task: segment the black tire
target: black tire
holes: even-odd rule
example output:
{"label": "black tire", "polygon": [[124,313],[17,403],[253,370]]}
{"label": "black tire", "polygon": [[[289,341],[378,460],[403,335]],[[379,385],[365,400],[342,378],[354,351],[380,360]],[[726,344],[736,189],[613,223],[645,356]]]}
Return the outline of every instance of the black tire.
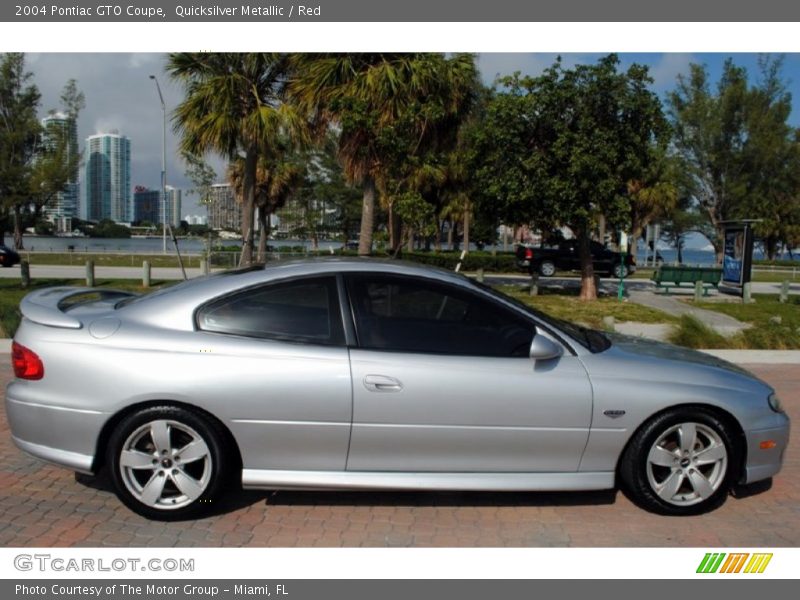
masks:
{"label": "black tire", "polygon": [[[700,407],[673,408],[650,419],[632,437],[620,460],[619,473],[622,484],[634,502],[649,511],[665,515],[696,515],[715,509],[725,501],[739,473],[741,464],[741,452],[735,431],[731,425],[712,410]],[[691,451],[682,450],[681,435],[694,441]],[[705,462],[723,453],[720,447],[724,448],[724,457],[712,463]],[[669,467],[655,462],[670,463]]]}
{"label": "black tire", "polygon": [[555,263],[551,260],[542,260],[538,266],[538,270],[541,276],[550,277],[554,276],[556,272],[556,268]]}
{"label": "black tire", "polygon": [[619,279],[623,277],[623,272],[625,277],[629,276],[628,275],[628,271],[627,267],[626,267],[621,264],[617,264],[612,267],[611,271],[608,276]]}
{"label": "black tire", "polygon": [[[233,474],[229,459],[232,455],[226,445],[226,436],[220,425],[196,412],[180,407],[163,405],[148,407],[126,416],[116,428],[109,440],[106,456],[108,471],[118,497],[131,510],[150,519],[169,521],[195,517],[208,510],[218,501],[227,481]],[[129,464],[123,465],[121,459],[124,451]],[[189,460],[181,463],[181,453]],[[139,461],[134,468],[130,460]]]}

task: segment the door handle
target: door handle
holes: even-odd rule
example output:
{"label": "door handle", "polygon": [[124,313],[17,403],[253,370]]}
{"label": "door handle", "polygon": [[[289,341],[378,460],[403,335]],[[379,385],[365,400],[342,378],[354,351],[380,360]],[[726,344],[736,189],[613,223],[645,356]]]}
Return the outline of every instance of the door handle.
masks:
{"label": "door handle", "polygon": [[366,375],[363,380],[363,384],[368,390],[376,392],[397,392],[403,389],[402,383],[398,380],[394,378],[382,375]]}

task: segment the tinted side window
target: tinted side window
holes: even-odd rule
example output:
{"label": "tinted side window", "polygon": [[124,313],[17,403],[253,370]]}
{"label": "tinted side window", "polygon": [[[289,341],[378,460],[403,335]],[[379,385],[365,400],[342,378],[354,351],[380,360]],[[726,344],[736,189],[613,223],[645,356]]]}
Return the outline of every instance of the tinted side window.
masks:
{"label": "tinted side window", "polygon": [[275,283],[250,289],[212,301],[197,312],[197,323],[199,328],[206,331],[298,342],[338,345],[344,345],[344,338],[339,307],[336,281],[334,277],[302,279]]}
{"label": "tinted side window", "polygon": [[395,276],[354,275],[348,278],[348,288],[353,309],[360,347],[371,349],[412,352],[424,352],[466,355],[510,357],[528,357],[534,330],[534,325],[510,311],[480,296],[458,288],[423,279]]}

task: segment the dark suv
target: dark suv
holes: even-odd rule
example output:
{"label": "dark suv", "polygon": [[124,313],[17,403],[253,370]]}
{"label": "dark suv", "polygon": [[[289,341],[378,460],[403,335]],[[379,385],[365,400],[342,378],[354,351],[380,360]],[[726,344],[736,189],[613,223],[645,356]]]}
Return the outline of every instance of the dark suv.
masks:
{"label": "dark suv", "polygon": [[[522,244],[517,247],[516,254],[516,260],[518,267],[532,273],[537,272],[544,276],[553,276],[557,270],[578,271],[581,267],[578,240],[572,239],[564,241],[553,247],[544,247]],[[635,259],[629,254],[624,255],[618,252],[610,250],[597,242],[591,241],[590,247],[594,268],[598,273],[616,277],[627,276],[633,273],[636,269]]]}

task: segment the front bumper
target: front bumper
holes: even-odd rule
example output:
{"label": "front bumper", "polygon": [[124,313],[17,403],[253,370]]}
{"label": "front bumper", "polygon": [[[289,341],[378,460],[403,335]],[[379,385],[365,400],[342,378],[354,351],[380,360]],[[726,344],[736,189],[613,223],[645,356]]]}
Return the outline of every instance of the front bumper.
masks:
{"label": "front bumper", "polygon": [[[747,455],[744,472],[742,476],[741,483],[747,484],[769,478],[778,473],[782,466],[786,449],[788,445],[790,434],[790,419],[784,414],[775,414],[777,423],[774,427],[746,431]],[[762,447],[763,444],[770,447]]]}

